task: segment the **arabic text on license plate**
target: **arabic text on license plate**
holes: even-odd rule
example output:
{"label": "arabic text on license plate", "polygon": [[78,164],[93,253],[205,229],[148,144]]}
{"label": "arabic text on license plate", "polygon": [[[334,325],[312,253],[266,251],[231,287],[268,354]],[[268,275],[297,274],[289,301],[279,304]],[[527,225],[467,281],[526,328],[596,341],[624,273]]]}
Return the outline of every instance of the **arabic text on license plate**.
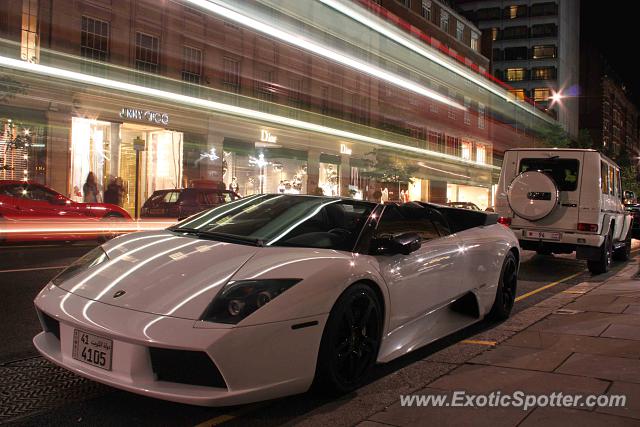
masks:
{"label": "arabic text on license plate", "polygon": [[111,370],[111,364],[113,344],[112,340],[82,331],[74,328],[73,343],[73,348],[72,357],[77,360],[107,370]]}
{"label": "arabic text on license plate", "polygon": [[527,237],[532,238],[538,239],[555,240],[560,240],[561,234],[562,233],[554,232],[532,231],[527,231]]}

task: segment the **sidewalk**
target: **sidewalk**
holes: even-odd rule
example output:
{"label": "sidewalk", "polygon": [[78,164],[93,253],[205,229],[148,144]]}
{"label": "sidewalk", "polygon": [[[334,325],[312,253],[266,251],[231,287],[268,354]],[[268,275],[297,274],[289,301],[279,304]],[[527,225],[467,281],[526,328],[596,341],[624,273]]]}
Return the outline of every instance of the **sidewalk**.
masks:
{"label": "sidewalk", "polygon": [[[369,427],[426,425],[433,426],[562,426],[571,425],[594,426],[640,426],[640,267],[638,258],[634,258],[616,274],[602,281],[583,282],[518,313],[500,325],[442,350],[407,366],[364,387],[348,401],[336,401],[310,413],[308,418],[295,425],[312,426],[320,425]],[[488,394],[498,391],[503,395],[519,391],[535,395],[556,393],[589,395],[624,394],[627,398],[625,407],[578,407],[570,408],[534,407],[527,410],[511,407],[470,407],[400,406],[400,395],[451,395],[456,391],[464,391],[470,394]]]}

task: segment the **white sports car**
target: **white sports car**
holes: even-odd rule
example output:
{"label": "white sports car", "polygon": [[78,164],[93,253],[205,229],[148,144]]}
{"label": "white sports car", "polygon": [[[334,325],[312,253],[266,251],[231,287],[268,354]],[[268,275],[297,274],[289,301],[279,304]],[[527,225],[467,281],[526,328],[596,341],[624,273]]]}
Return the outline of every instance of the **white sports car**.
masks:
{"label": "white sports car", "polygon": [[342,393],[359,386],[376,363],[389,361],[488,316],[498,319],[507,318],[514,303],[519,263],[519,244],[510,229],[496,223],[497,215],[428,204],[380,204],[341,198],[289,195],[261,195],[244,198],[195,215],[164,231],[129,234],[112,240],[79,259],[51,281],[34,300],[44,331],[34,338],[35,346],[45,358],[82,376],[132,392],[184,403],[213,406],[234,405],[304,392],[313,384]]}

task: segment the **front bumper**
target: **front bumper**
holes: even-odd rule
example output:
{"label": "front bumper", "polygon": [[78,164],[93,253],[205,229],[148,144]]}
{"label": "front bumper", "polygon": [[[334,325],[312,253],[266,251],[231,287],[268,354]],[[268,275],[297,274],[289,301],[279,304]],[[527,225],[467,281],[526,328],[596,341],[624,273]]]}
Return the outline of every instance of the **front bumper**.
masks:
{"label": "front bumper", "polygon": [[[117,388],[152,397],[183,403],[207,406],[224,406],[242,404],[305,392],[312,384],[322,332],[328,315],[324,315],[247,327],[232,327],[135,311],[89,300],[67,292],[53,285],[48,285],[35,299],[37,310],[58,322],[59,330],[51,331],[51,322],[42,321],[45,331],[36,336],[33,341],[36,348],[48,360],[82,376]],[[187,350],[206,353],[221,373],[227,388],[196,385],[159,380],[151,362],[149,347]],[[113,340],[112,371],[107,371],[72,358],[73,333],[75,328]],[[292,330],[294,324],[318,321],[316,326]]]}

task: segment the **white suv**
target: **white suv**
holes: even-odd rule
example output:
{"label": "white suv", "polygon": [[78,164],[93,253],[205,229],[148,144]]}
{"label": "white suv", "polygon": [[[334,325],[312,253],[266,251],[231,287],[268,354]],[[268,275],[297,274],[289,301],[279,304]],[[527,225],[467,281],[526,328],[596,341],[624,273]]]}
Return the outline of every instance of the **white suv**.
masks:
{"label": "white suv", "polygon": [[512,149],[505,152],[496,198],[496,211],[501,217],[500,222],[511,227],[524,250],[535,250],[540,254],[576,252],[577,259],[587,259],[589,271],[596,274],[608,271],[612,258],[626,260],[630,257],[632,216],[624,209],[619,167],[611,160],[597,151],[588,149]]}

